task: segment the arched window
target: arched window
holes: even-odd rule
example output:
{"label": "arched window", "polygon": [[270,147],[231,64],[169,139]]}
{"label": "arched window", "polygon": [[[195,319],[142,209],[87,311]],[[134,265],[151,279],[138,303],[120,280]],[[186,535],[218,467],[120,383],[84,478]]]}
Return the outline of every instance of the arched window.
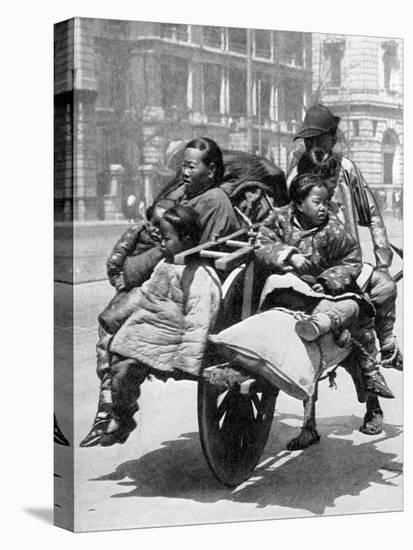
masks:
{"label": "arched window", "polygon": [[329,40],[324,42],[324,56],[326,60],[327,64],[327,72],[328,86],[336,88],[342,86],[342,61],[344,53],[345,44],[343,40],[338,41],[334,40]]}
{"label": "arched window", "polygon": [[231,116],[245,116],[247,108],[247,98],[246,87],[247,77],[245,71],[231,67],[229,73],[229,87],[230,109]]}
{"label": "arched window", "polygon": [[382,144],[383,164],[383,184],[391,184],[395,183],[395,160],[396,150],[399,144],[398,136],[394,130],[389,129],[384,132]]}
{"label": "arched window", "polygon": [[203,84],[204,90],[205,112],[209,115],[219,115],[220,111],[221,76],[222,70],[218,64],[206,63],[203,66]]}
{"label": "arched window", "polygon": [[388,40],[390,41],[383,42],[382,45],[383,83],[384,88],[389,91],[394,91],[397,86],[397,76],[396,76],[400,66],[400,63],[398,55],[398,44],[393,40]]}
{"label": "arched window", "polygon": [[188,84],[189,72],[187,60],[180,57],[162,56],[161,61],[161,79],[162,101],[162,106],[169,115],[176,110],[182,117],[186,112],[188,107],[187,103],[188,97]]}

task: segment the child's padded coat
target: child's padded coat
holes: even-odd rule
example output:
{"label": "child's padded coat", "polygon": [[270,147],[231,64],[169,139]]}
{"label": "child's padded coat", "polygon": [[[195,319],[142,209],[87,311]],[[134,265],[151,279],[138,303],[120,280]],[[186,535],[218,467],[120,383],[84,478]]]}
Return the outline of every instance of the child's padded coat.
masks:
{"label": "child's padded coat", "polygon": [[126,357],[132,358],[158,370],[172,372],[176,369],[194,375],[199,374],[209,332],[215,324],[221,301],[221,287],[218,277],[213,269],[196,261],[187,265],[176,265],[162,260],[155,269],[150,279],[137,290],[137,300],[135,310],[114,337],[110,347],[111,351]]}

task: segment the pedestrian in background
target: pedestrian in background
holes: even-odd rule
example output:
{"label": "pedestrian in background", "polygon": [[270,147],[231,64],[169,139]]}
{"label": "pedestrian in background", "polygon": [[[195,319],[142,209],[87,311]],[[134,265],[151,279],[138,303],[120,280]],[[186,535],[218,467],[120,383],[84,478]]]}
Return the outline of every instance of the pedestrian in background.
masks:
{"label": "pedestrian in background", "polygon": [[126,203],[126,212],[128,221],[132,223],[136,221],[137,217],[137,200],[135,195],[134,194],[130,194],[127,198]]}

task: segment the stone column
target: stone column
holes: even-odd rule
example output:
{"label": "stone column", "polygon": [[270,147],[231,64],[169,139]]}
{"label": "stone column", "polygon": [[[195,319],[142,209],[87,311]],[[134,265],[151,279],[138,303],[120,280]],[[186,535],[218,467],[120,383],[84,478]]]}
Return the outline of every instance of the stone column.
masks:
{"label": "stone column", "polygon": [[73,73],[74,79],[73,85],[74,91],[74,134],[73,138],[74,156],[74,218],[78,221],[83,221],[87,219],[97,219],[96,206],[97,201],[96,192],[97,179],[95,150],[96,144],[96,131],[95,108],[97,93],[97,84],[95,74],[94,51],[94,31],[93,20],[77,18],[74,21],[74,69]]}
{"label": "stone column", "polygon": [[228,71],[227,67],[222,66],[221,71],[221,78],[220,101],[220,114],[224,117],[228,115],[229,111],[229,84]]}
{"label": "stone column", "polygon": [[204,98],[203,75],[203,70],[201,60],[196,57],[189,65],[188,99],[188,107],[193,113],[194,117],[201,117],[204,113]]}
{"label": "stone column", "polygon": [[270,117],[271,121],[277,121],[278,119],[278,90],[277,86],[273,83],[272,82],[271,88],[270,109]]}
{"label": "stone column", "polygon": [[130,68],[131,74],[131,110],[139,123],[136,129],[137,134],[136,140],[140,148],[140,157],[135,168],[137,174],[142,175],[141,179],[143,187],[141,193],[145,198],[146,207],[151,202],[153,194],[153,173],[151,166],[162,161],[164,138],[162,137],[165,117],[162,100],[161,63],[159,55],[152,46],[144,48],[136,46],[131,52]]}
{"label": "stone column", "polygon": [[55,62],[54,71],[54,186],[55,220],[71,222],[73,218],[73,98],[73,77],[74,23],[74,19],[55,24],[54,31],[54,58]]}
{"label": "stone column", "polygon": [[144,108],[145,115],[156,120],[163,119],[164,113],[162,106],[162,93],[161,70],[161,62],[159,54],[154,50],[147,50],[144,55],[145,62],[144,65],[145,70],[144,75],[146,86],[146,100]]}
{"label": "stone column", "polygon": [[154,173],[152,169],[148,166],[147,166],[142,169],[144,184],[144,199],[146,208],[153,203],[154,196],[154,192],[153,185]]}

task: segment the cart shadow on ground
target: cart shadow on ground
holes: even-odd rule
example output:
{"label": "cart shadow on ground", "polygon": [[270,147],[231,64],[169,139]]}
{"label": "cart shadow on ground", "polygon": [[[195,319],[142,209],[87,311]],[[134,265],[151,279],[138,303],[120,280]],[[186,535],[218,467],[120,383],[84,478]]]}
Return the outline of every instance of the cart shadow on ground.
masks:
{"label": "cart shadow on ground", "polygon": [[359,434],[358,429],[363,420],[355,416],[341,416],[318,419],[318,427],[321,437],[320,443],[302,451],[286,452],[286,443],[298,433],[301,417],[291,414],[277,414],[275,418],[269,440],[258,466],[249,480],[235,489],[226,488],[215,481],[203,457],[197,432],[182,434],[178,439],[164,442],[162,447],[146,454],[136,460],[131,460],[119,465],[114,472],[101,476],[92,481],[117,481],[119,486],[131,490],[111,495],[113,498],[154,497],[181,498],[209,504],[224,500],[242,503],[256,503],[257,507],[277,506],[300,509],[319,515],[323,514],[327,507],[333,507],[336,499],[345,496],[356,496],[373,484],[398,485],[403,466],[398,454],[381,450],[376,446],[381,442],[395,438],[401,434],[402,426],[385,424],[382,434],[372,437]]}

